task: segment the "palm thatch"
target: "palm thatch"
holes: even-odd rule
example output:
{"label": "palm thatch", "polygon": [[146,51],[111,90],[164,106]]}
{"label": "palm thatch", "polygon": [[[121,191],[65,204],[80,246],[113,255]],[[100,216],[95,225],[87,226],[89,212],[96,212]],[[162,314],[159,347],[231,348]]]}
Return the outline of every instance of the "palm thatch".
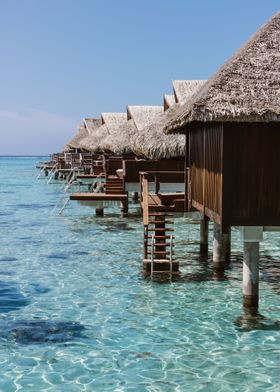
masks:
{"label": "palm thatch", "polygon": [[280,11],[259,29],[251,39],[215,74],[209,80],[191,100],[178,109],[165,128],[166,132],[171,133],[182,131],[185,123],[194,121],[199,122],[217,121],[226,122],[261,122],[280,121]]}
{"label": "palm thatch", "polygon": [[130,119],[114,132],[106,137],[101,144],[100,147],[104,152],[108,152],[119,155],[124,154],[131,154],[132,152],[131,145],[130,141],[138,131],[133,119]]}
{"label": "palm thatch", "polygon": [[[177,103],[172,106],[166,111],[158,116],[156,122],[154,122],[140,132],[139,131],[131,141],[132,145],[132,151],[137,155],[145,157],[149,159],[165,159],[185,156],[185,135],[166,135],[163,131],[165,126],[170,120],[181,106],[181,103]],[[204,80],[200,81],[194,80],[195,81],[189,80],[183,84],[189,88],[181,89],[180,99],[185,102],[192,97],[205,82]]]}
{"label": "palm thatch", "polygon": [[96,129],[102,125],[102,123],[101,119],[89,118],[84,118],[84,125],[86,128],[88,132],[88,135],[90,135],[95,132]]}
{"label": "palm thatch", "polygon": [[79,125],[76,135],[63,147],[62,152],[68,152],[72,150],[70,149],[84,149],[86,148],[82,147],[83,142],[89,135],[92,132],[98,127],[102,124],[100,119],[90,118],[85,118],[83,121],[83,125]]}
{"label": "palm thatch", "polygon": [[81,144],[82,148],[86,149],[91,152],[98,152],[96,153],[102,152],[102,148],[100,147],[104,139],[112,132],[116,129],[120,127],[123,123],[127,121],[126,113],[102,113],[101,116],[102,121],[102,125],[95,129],[91,134],[84,138]]}
{"label": "palm thatch", "polygon": [[174,94],[170,95],[166,95],[165,93],[164,98],[164,111],[165,111],[175,104],[175,98]]}
{"label": "palm thatch", "polygon": [[173,88],[175,100],[176,103],[183,103],[200,88],[205,84],[206,80],[175,80],[171,83],[173,84]]}
{"label": "palm thatch", "polygon": [[127,113],[115,112],[102,112],[101,115],[102,124],[106,124],[107,127],[109,132],[124,123],[127,119]]}
{"label": "palm thatch", "polygon": [[62,152],[68,152],[72,150],[72,149],[76,149],[80,148],[80,144],[83,139],[88,135],[86,128],[85,129],[84,125],[80,125],[82,126],[79,126],[77,131],[74,137],[63,147]]}
{"label": "palm thatch", "polygon": [[161,106],[152,106],[144,105],[140,106],[132,105],[134,106],[130,105],[127,108],[127,118],[128,120],[132,118],[133,119],[138,130],[145,128],[147,126],[153,122],[157,117],[157,115],[163,112],[163,107]]}
{"label": "palm thatch", "polygon": [[163,106],[149,106],[127,106],[127,116],[128,120],[123,124],[119,127],[114,129],[103,141],[100,147],[104,152],[110,152],[116,154],[128,154],[133,153],[131,143],[137,133],[153,122],[157,119],[158,115],[163,113]]}

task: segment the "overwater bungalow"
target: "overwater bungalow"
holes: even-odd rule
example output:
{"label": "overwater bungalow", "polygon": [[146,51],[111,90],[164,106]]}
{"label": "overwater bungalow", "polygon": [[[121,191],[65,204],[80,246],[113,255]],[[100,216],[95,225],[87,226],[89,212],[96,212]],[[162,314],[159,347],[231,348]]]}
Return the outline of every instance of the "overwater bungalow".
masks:
{"label": "overwater bungalow", "polygon": [[214,221],[213,261],[219,266],[230,260],[230,227],[239,228],[244,246],[243,279],[243,302],[245,308],[256,309],[258,305],[259,293],[259,244],[263,238],[263,230],[280,230],[280,194],[279,163],[280,141],[279,123],[280,119],[280,80],[279,76],[280,64],[280,13],[277,13],[270,21],[260,28],[250,40],[194,95],[190,101],[178,107],[165,127],[165,131],[169,134],[184,133],[186,138],[188,171],[186,201],[190,209],[196,209],[203,214],[205,221],[202,236],[207,243],[208,238],[207,227],[208,220]]}

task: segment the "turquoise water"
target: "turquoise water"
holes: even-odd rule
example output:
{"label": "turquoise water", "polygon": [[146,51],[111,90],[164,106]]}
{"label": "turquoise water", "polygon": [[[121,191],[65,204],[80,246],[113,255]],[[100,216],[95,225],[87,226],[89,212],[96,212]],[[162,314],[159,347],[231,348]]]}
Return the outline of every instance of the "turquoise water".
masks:
{"label": "turquoise water", "polygon": [[265,318],[256,323],[243,325],[238,321],[242,314],[242,256],[238,233],[233,231],[233,263],[219,280],[211,268],[211,261],[199,260],[198,244],[186,244],[191,240],[198,240],[198,225],[185,225],[183,218],[176,219],[176,254],[180,256],[182,276],[177,282],[162,284],[143,279],[141,273],[142,251],[142,225],[137,213],[138,207],[134,205],[128,218],[120,218],[117,209],[108,209],[106,217],[95,218],[92,209],[72,203],[61,216],[50,214],[59,197],[62,187],[60,183],[47,185],[45,179],[36,181],[35,163],[39,158],[0,158],[0,297],[0,391],[174,391],[178,392],[193,391],[279,391],[279,329],[280,311],[279,304],[280,234],[266,234],[261,249],[261,261],[260,312]]}

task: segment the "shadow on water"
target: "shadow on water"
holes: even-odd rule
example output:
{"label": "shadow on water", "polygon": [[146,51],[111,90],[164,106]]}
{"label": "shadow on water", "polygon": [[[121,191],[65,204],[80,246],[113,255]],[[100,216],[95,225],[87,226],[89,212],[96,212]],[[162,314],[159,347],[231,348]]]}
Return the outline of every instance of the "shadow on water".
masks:
{"label": "shadow on water", "polygon": [[0,281],[0,313],[6,313],[12,311],[17,310],[24,306],[27,306],[30,302],[18,289],[15,284],[12,284],[8,282],[2,281]]}
{"label": "shadow on water", "polygon": [[21,344],[32,344],[55,343],[62,343],[70,341],[76,338],[85,338],[82,333],[85,329],[84,326],[77,322],[60,321],[62,322],[39,320],[19,320],[8,323],[10,324],[5,323],[0,328],[1,337],[9,341],[14,341]]}
{"label": "shadow on water", "polygon": [[0,262],[11,262],[19,260],[15,257],[11,257],[7,256],[8,257],[0,257]]}
{"label": "shadow on water", "polygon": [[260,314],[255,310],[251,309],[253,310],[244,310],[243,314],[234,321],[234,323],[238,330],[245,332],[249,332],[255,330],[279,331],[280,331],[280,321],[276,320],[272,320],[268,319]]}

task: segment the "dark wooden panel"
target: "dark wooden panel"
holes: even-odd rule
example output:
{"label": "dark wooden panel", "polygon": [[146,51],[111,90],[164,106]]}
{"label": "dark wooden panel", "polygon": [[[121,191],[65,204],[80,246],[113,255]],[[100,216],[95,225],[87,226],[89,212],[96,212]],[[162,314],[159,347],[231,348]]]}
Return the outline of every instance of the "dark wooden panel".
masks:
{"label": "dark wooden panel", "polygon": [[280,127],[279,123],[242,123],[238,124],[230,123],[224,125],[224,167],[223,190],[223,223],[233,225],[280,225],[280,176],[279,172],[280,162]]}

